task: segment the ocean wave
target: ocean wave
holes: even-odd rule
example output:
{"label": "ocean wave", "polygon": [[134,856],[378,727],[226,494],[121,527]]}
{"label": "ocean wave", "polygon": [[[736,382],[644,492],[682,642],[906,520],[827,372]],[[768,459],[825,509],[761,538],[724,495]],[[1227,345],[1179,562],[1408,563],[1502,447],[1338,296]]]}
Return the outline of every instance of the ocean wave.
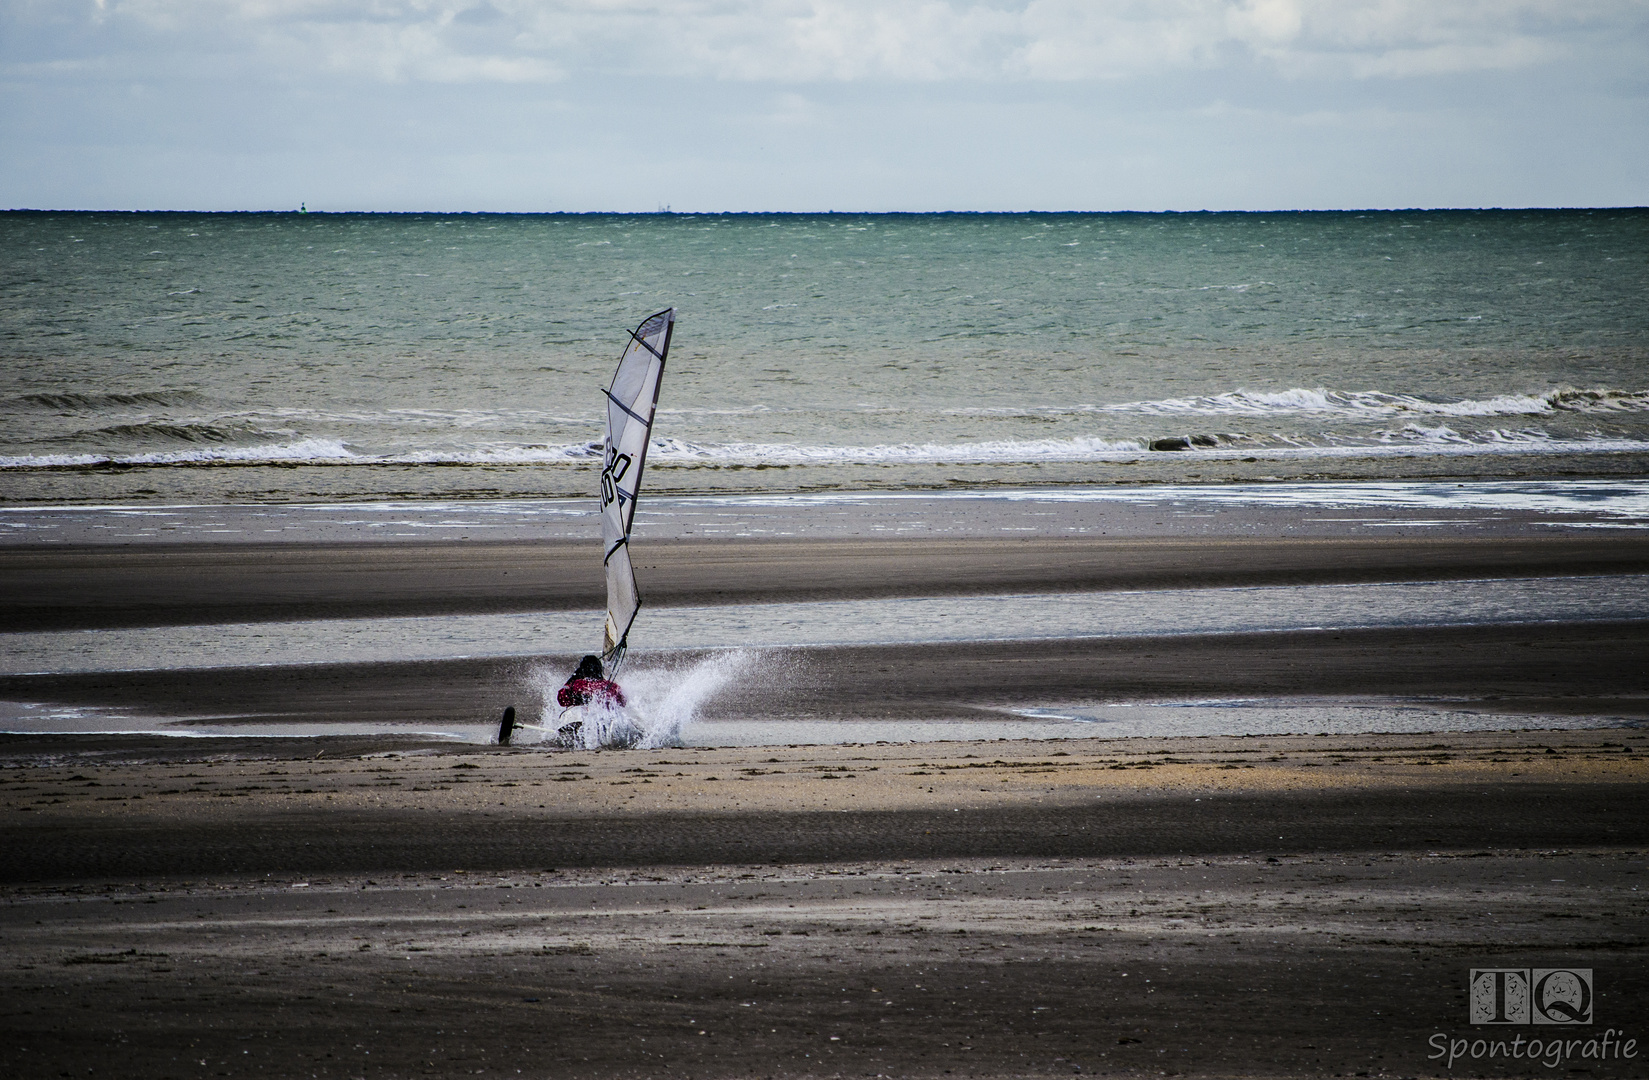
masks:
{"label": "ocean wave", "polygon": [[1477,399],[1388,393],[1377,391],[1344,391],[1321,388],[1295,388],[1278,391],[1238,390],[1211,395],[1102,404],[1083,403],[1051,406],[959,406],[939,410],[941,415],[969,418],[1038,419],[1100,414],[1128,414],[1144,416],[1234,416],[1261,417],[1322,416],[1368,420],[1410,415],[1467,416],[1637,413],[1649,411],[1649,391],[1564,388],[1534,394],[1512,393]]}
{"label": "ocean wave", "polygon": [[[1141,442],[1080,438],[1063,440],[849,446],[742,443],[694,443],[676,439],[654,440],[647,458],[651,464],[764,467],[817,465],[938,464],[1101,460],[1107,457],[1136,455],[1147,450]],[[207,465],[312,462],[319,464],[368,465],[524,465],[584,464],[600,461],[602,443],[510,447],[372,455],[354,452],[338,439],[306,439],[290,444],[207,448],[127,454],[37,454],[0,457],[0,469],[85,467],[109,465]]]}
{"label": "ocean wave", "polygon": [[1375,433],[1375,439],[1384,443],[1398,440],[1428,442],[1446,444],[1479,443],[1514,443],[1536,445],[1554,441],[1551,435],[1537,429],[1520,430],[1497,428],[1481,429],[1463,433],[1447,425],[1428,426],[1413,422],[1395,430],[1383,430]]}
{"label": "ocean wave", "polygon": [[1198,397],[1133,402],[1091,407],[1093,411],[1148,415],[1271,416],[1314,414],[1374,418],[1411,414],[1446,416],[1546,415],[1562,412],[1596,413],[1649,411],[1649,391],[1634,391],[1564,387],[1537,394],[1513,393],[1477,399],[1359,391],[1296,388],[1275,392],[1240,390]]}
{"label": "ocean wave", "polygon": [[1434,427],[1412,424],[1358,438],[1327,433],[1315,437],[1246,433],[1168,435],[1144,440],[1113,440],[1087,438],[845,446],[745,443],[702,444],[670,439],[655,440],[649,452],[649,463],[675,465],[810,466],[900,464],[1001,464],[1122,460],[1167,451],[1221,457],[1255,455],[1300,456],[1432,450],[1447,453],[1466,451],[1593,452],[1604,450],[1649,450],[1649,442],[1600,438],[1557,438],[1538,430],[1496,429],[1462,432],[1441,424]]}
{"label": "ocean wave", "polygon": [[1584,412],[1632,412],[1649,411],[1649,391],[1627,391],[1604,389],[1583,389],[1566,388],[1552,391],[1545,395],[1552,403],[1554,410],[1570,410]]}
{"label": "ocean wave", "polygon": [[389,454],[364,454],[350,449],[341,439],[307,438],[292,443],[203,447],[197,449],[135,453],[36,454],[0,456],[0,469],[95,467],[109,465],[240,465],[304,463],[354,465],[540,465],[600,461],[603,443],[580,443],[555,446],[523,446],[468,450],[436,451]]}
{"label": "ocean wave", "polygon": [[861,446],[810,446],[744,443],[702,445],[669,440],[654,442],[648,462],[673,467],[773,467],[824,466],[1075,463],[1137,460],[1176,452],[1182,456],[1221,459],[1377,456],[1418,454],[1646,452],[1649,442],[1629,439],[1555,438],[1541,431],[1500,429],[1462,433],[1446,426],[1426,427],[1415,424],[1357,439],[1327,434],[1314,439],[1293,436],[1236,434],[1167,436],[1141,441],[1086,438],[942,444],[904,444]]}
{"label": "ocean wave", "polygon": [[1009,440],[968,443],[915,443],[860,446],[822,446],[752,443],[701,444],[671,439],[654,441],[648,460],[652,463],[763,466],[1004,463],[1011,462],[1072,462],[1135,455],[1145,451],[1145,445],[1135,440],[1110,440],[1082,437],[1056,440]]}
{"label": "ocean wave", "polygon": [[[1354,436],[1324,431],[1313,436],[1251,433],[1163,434],[1141,440],[1088,438],[842,446],[743,442],[703,443],[667,438],[652,442],[648,463],[674,469],[829,467],[893,465],[1016,465],[1118,462],[1177,455],[1218,459],[1257,458],[1275,459],[1435,454],[1649,452],[1649,441],[1598,436],[1575,438],[1557,437],[1536,429],[1499,428],[1463,431],[1444,425],[1410,424]],[[578,443],[373,454],[354,450],[338,439],[309,438],[288,443],[241,446],[208,446],[130,454],[35,454],[0,457],[0,469],[72,468],[76,467],[301,464],[352,466],[590,466],[600,461],[602,443]]]}
{"label": "ocean wave", "polygon": [[24,394],[6,401],[4,406],[61,412],[95,412],[113,408],[156,407],[162,408],[193,404],[201,401],[201,395],[189,389],[130,393],[43,392]]}
{"label": "ocean wave", "polygon": [[[1079,437],[1063,439],[845,445],[739,442],[711,443],[671,438],[656,439],[650,444],[648,464],[673,468],[729,468],[844,467],[906,464],[924,465],[1076,463],[1133,460],[1167,451],[1221,458],[1261,455],[1273,457],[1346,456],[1355,454],[1498,452],[1588,452],[1649,449],[1649,442],[1600,438],[1557,438],[1539,430],[1495,429],[1462,432],[1445,425],[1411,424],[1358,436],[1327,433],[1310,436],[1252,433],[1165,434],[1156,438],[1115,440]],[[580,443],[561,446],[532,446],[350,459],[351,463],[515,465],[581,464],[600,460],[601,443]]]}
{"label": "ocean wave", "polygon": [[158,443],[216,444],[229,443],[245,436],[245,432],[207,423],[150,421],[141,423],[113,425],[88,432],[79,432],[72,436],[75,440],[115,440],[128,443]]}
{"label": "ocean wave", "polygon": [[605,449],[602,442],[558,445],[536,445],[477,449],[473,450],[420,452],[390,455],[369,459],[360,459],[382,464],[479,465],[534,465],[599,461]]}
{"label": "ocean wave", "polygon": [[242,446],[220,446],[188,450],[160,451],[129,454],[33,454],[0,457],[0,469],[95,467],[109,465],[196,465],[360,461],[365,464],[371,460],[356,457],[340,440],[312,438],[286,444]]}

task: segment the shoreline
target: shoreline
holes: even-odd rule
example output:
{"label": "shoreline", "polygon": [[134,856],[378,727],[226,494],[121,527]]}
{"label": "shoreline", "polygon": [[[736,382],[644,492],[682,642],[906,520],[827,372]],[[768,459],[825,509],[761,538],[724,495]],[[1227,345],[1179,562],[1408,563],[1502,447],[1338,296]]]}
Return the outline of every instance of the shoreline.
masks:
{"label": "shoreline", "polygon": [[[1142,450],[1115,461],[903,463],[822,466],[739,464],[694,469],[652,462],[648,490],[656,496],[803,494],[820,490],[906,492],[1036,487],[1291,482],[1453,482],[1562,480],[1572,477],[1640,479],[1649,474],[1649,449],[1512,451],[1486,446],[1463,452],[1340,453],[1300,457],[1253,455],[1235,450],[1208,456],[1196,450],[1173,452]],[[552,467],[535,464],[402,464],[386,462],[334,465],[298,462],[265,464],[212,463],[56,466],[0,471],[0,498],[12,503],[97,503],[178,500],[209,504],[272,501],[369,501],[391,499],[498,499],[544,497],[587,498],[595,486],[598,469],[586,464]],[[673,475],[691,471],[710,475],[673,483]]]}

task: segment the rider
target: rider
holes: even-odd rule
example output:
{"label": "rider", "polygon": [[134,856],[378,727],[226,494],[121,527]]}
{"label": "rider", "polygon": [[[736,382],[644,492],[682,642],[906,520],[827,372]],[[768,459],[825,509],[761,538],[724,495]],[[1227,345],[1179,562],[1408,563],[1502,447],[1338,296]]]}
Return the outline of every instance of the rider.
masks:
{"label": "rider", "polygon": [[557,702],[564,708],[589,704],[625,706],[626,702],[621,688],[615,683],[604,678],[603,668],[600,658],[595,655],[585,655],[572,675],[557,693]]}

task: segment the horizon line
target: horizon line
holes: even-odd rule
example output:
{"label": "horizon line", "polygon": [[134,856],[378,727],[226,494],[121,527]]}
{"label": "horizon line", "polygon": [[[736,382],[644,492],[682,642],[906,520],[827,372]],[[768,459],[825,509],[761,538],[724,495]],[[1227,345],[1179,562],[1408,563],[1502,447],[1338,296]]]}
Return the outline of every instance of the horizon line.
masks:
{"label": "horizon line", "polygon": [[1470,213],[1556,211],[1581,212],[1649,210],[1649,204],[1585,205],[1441,206],[1237,209],[1072,209],[1050,210],[1021,209],[1003,210],[674,210],[667,206],[654,210],[439,210],[309,209],[302,203],[299,208],[211,209],[164,208],[160,209],[33,207],[0,208],[0,214],[188,214],[326,216],[459,216],[672,217],[801,216],[990,216],[1303,214]]}

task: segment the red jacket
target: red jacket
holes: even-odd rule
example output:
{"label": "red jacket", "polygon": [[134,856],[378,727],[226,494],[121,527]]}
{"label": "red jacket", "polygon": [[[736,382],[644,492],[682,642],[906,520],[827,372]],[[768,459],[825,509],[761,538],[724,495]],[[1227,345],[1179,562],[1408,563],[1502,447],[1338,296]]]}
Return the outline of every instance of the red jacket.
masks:
{"label": "red jacket", "polygon": [[621,688],[615,683],[605,679],[575,678],[570,680],[558,691],[557,700],[562,707],[570,707],[588,704],[608,704],[624,706],[626,701]]}

